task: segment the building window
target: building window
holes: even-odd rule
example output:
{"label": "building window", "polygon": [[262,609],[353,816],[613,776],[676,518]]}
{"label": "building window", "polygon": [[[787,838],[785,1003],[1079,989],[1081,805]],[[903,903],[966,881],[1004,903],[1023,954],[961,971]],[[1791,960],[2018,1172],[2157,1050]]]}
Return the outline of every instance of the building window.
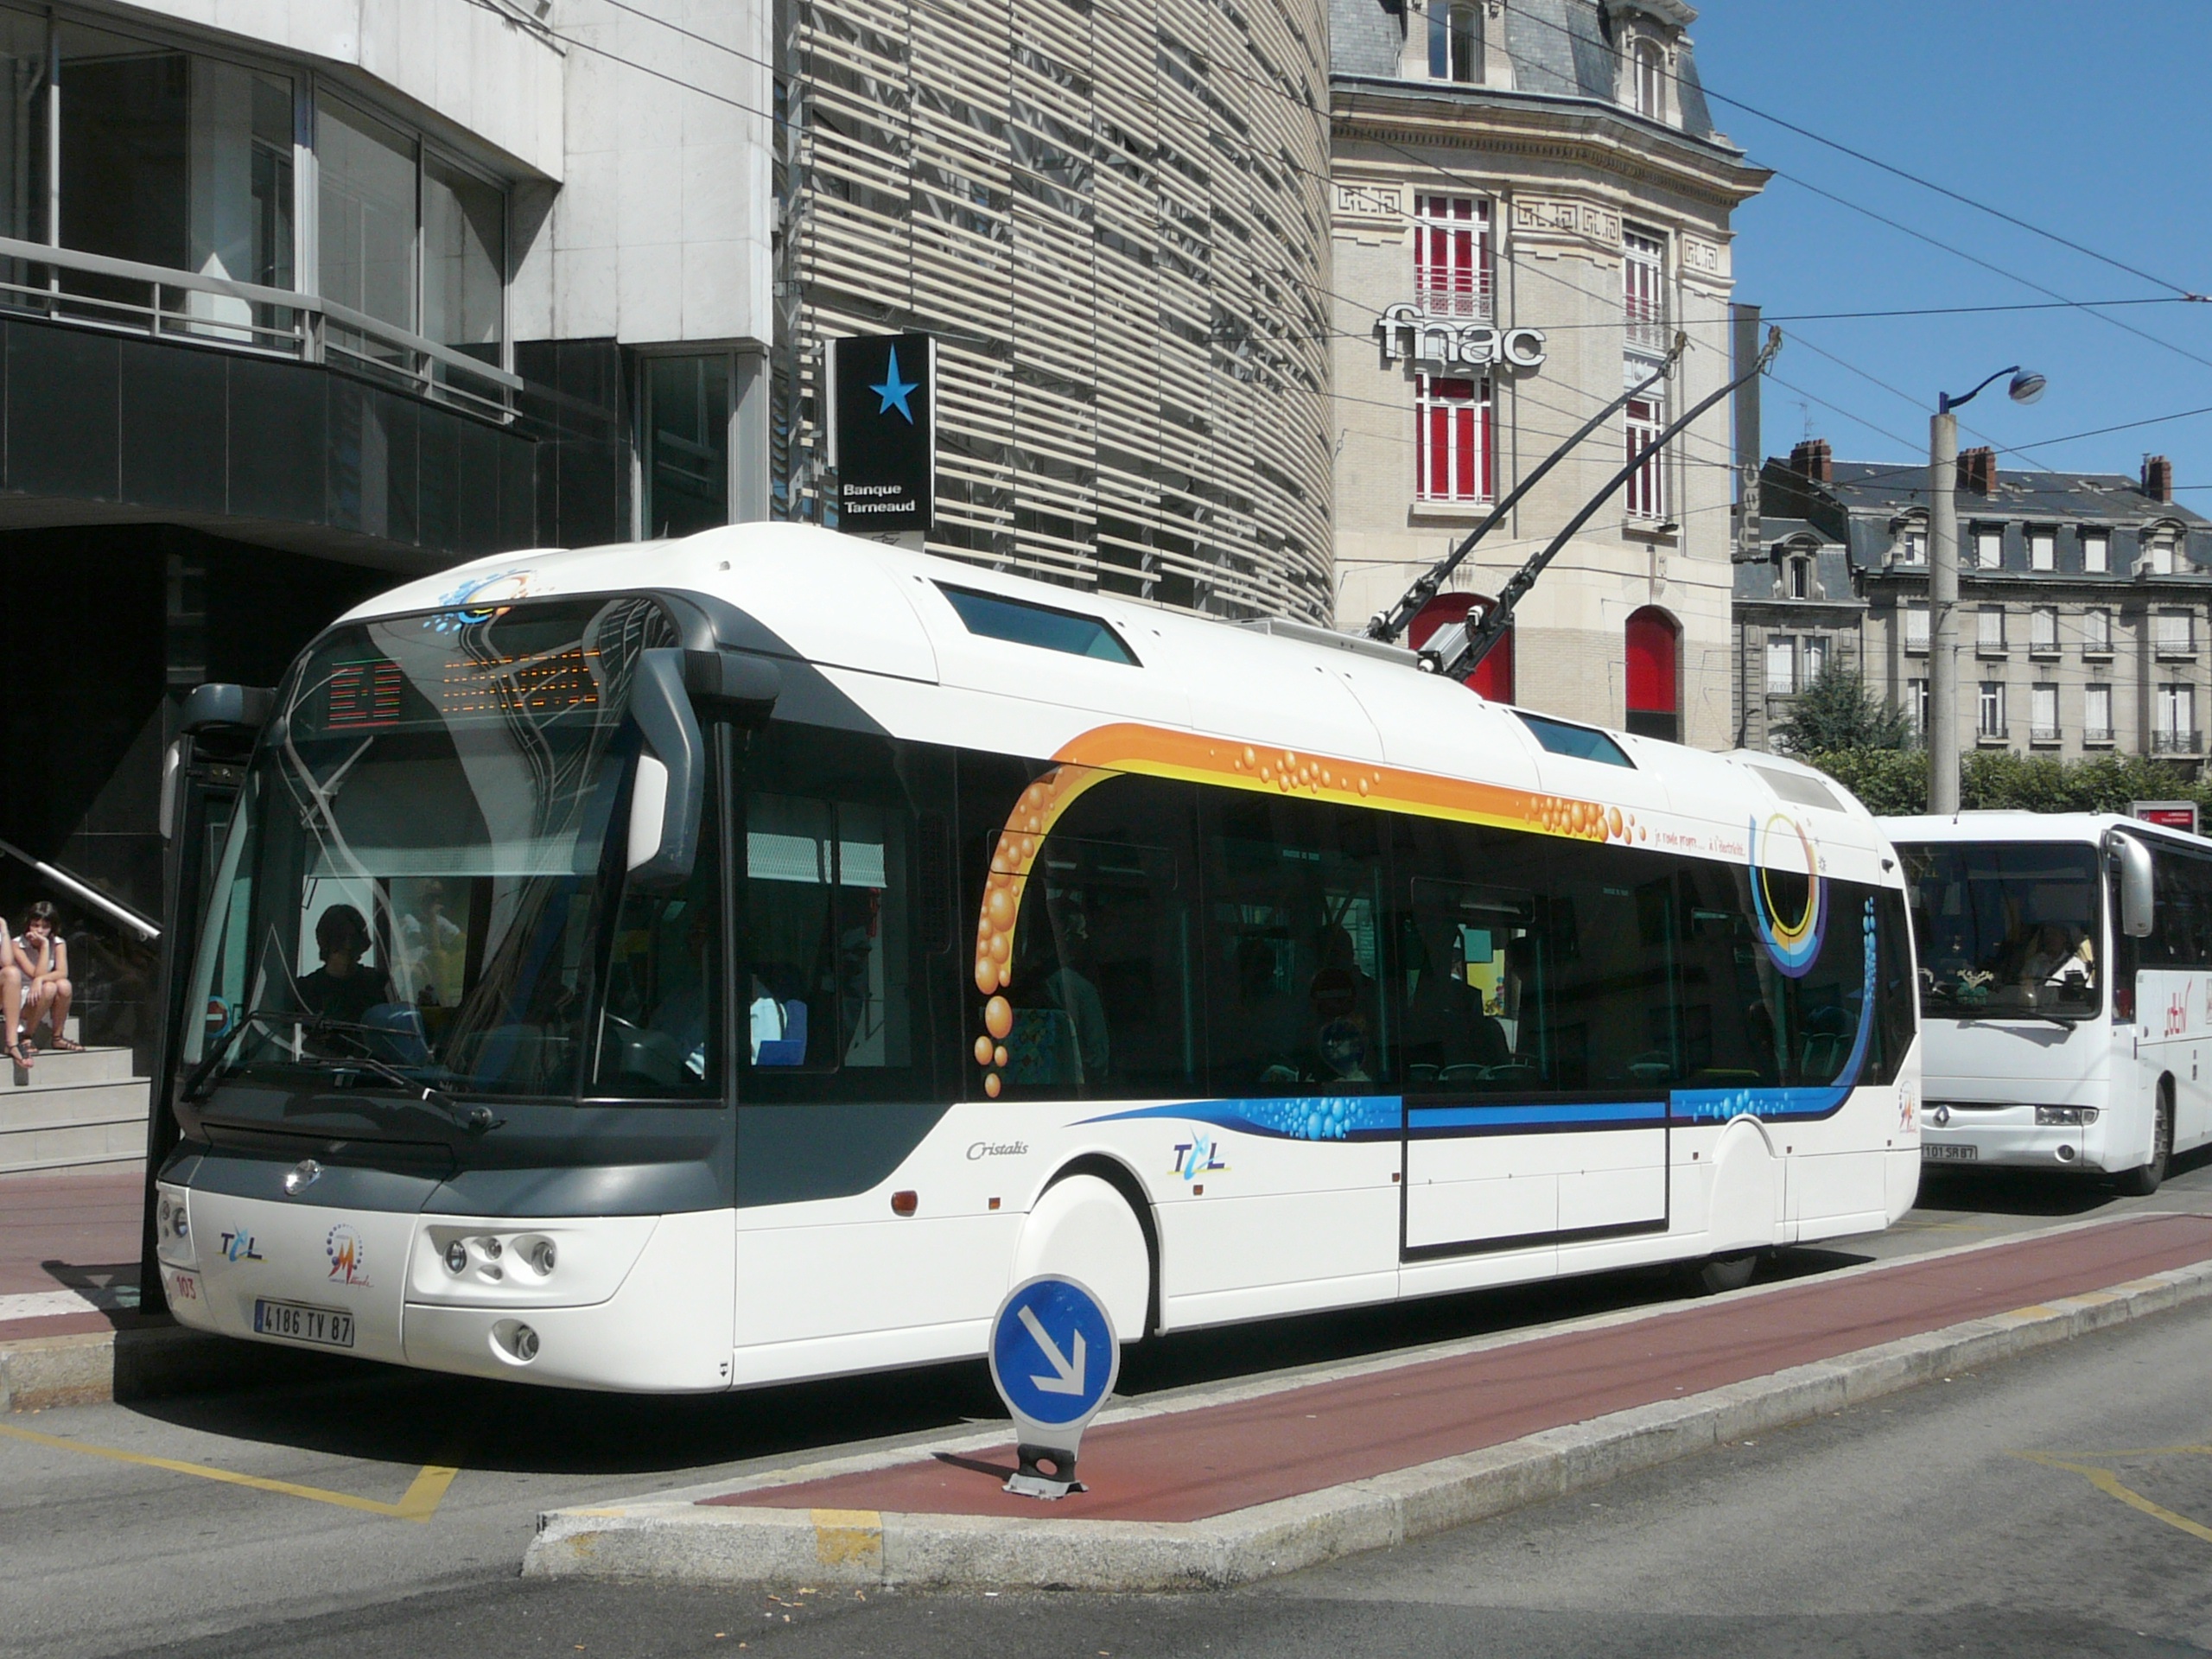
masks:
{"label": "building window", "polygon": [[2032,744],[2045,745],[2056,744],[2060,740],[2058,709],[2058,689],[2056,683],[2033,684],[2031,692],[2031,741]]}
{"label": "building window", "polygon": [[1984,606],[1978,612],[1977,650],[1981,653],[2002,654],[2006,651],[2005,614],[2002,606]]}
{"label": "building window", "polygon": [[2080,534],[2083,571],[2089,574],[2105,574],[2109,572],[2109,537],[2107,532],[2101,531],[2084,531]]}
{"label": "building window", "polygon": [[2112,687],[2106,683],[2091,683],[2084,690],[2084,725],[2083,740],[2086,744],[2110,743],[2113,738],[2112,721]]}
{"label": "building window", "polygon": [[2158,613],[2154,618],[2156,654],[2161,658],[2180,658],[2195,655],[2192,613],[2170,610]]}
{"label": "building window", "polygon": [[1655,41],[1641,39],[1633,48],[1631,57],[1633,107],[1638,114],[1654,120],[1665,119],[1665,71],[1663,49]]}
{"label": "building window", "polygon": [[1917,529],[1908,529],[1903,532],[1901,542],[1901,558],[1904,564],[1921,567],[1927,563],[1927,539],[1925,531]]}
{"label": "building window", "polygon": [[2109,655],[2113,652],[2112,612],[2103,609],[2092,609],[2084,613],[2082,618],[2083,637],[2082,649],[2085,656]]}
{"label": "building window", "polygon": [[1929,650],[1930,631],[1930,612],[1926,603],[1910,603],[1903,609],[1904,651],[1912,653],[1925,653]]}
{"label": "building window", "polygon": [[1792,695],[1797,690],[1796,647],[1795,638],[1789,636],[1769,636],[1766,650],[1767,663],[1766,689],[1769,695]]}
{"label": "building window", "polygon": [[1681,740],[1679,674],[1680,629],[1671,615],[1658,607],[1646,607],[1630,615],[1625,628],[1626,686],[1625,690],[1626,729],[1634,734],[1677,741]]}
{"label": "building window", "polygon": [[1928,727],[1929,708],[1929,681],[1925,678],[1913,678],[1907,681],[1906,710],[1911,731],[1915,736],[1924,738]]}
{"label": "building window", "polygon": [[1978,735],[1984,740],[2000,741],[2006,738],[2005,687],[2003,682],[1980,682],[1978,715]]}
{"label": "building window", "polygon": [[2154,734],[2154,750],[2185,753],[2196,752],[2196,741],[2194,717],[2194,688],[2188,683],[2167,683],[2158,686],[2157,724]]}
{"label": "building window", "polygon": [[420,334],[496,367],[500,365],[504,322],[505,200],[501,191],[436,156],[424,158],[422,182],[423,303]]}
{"label": "building window", "polygon": [[640,474],[644,486],[640,505],[641,534],[645,540],[679,537],[730,522],[730,421],[734,360],[728,353],[697,355],[651,356],[640,359]]}
{"label": "building window", "polygon": [[1808,636],[1802,641],[1802,682],[1808,686],[1819,678],[1827,666],[1830,639],[1824,636]]}
{"label": "building window", "polygon": [[2175,574],[2175,547],[2174,537],[2170,531],[2161,530],[2151,533],[2147,541],[2147,557],[2151,575],[2163,576]]}
{"label": "building window", "polygon": [[1490,202],[1474,197],[1418,196],[1414,226],[1416,303],[1426,316],[1491,321],[1493,307],[1493,272],[1490,244]]}
{"label": "building window", "polygon": [[[1626,489],[1626,511],[1631,518],[1658,522],[1666,518],[1666,499],[1663,450],[1651,452],[1630,476]],[[1656,440],[1664,429],[1663,405],[1656,397],[1630,400],[1626,408],[1625,459],[1632,463]]]}
{"label": "building window", "polygon": [[2031,528],[2027,533],[2031,570],[2035,571],[2056,571],[2056,530],[2049,528]]}
{"label": "building window", "polygon": [[2058,626],[2058,611],[2053,607],[2038,607],[2031,611],[2031,652],[2039,655],[2055,655],[2059,650]]}
{"label": "building window", "polygon": [[1624,232],[1624,303],[1627,348],[1630,353],[1662,357],[1669,348],[1664,286],[1664,242],[1660,237],[1630,229]]}
{"label": "building window", "polygon": [[1471,3],[1437,4],[1432,0],[1429,14],[1429,72],[1432,79],[1465,84],[1480,84],[1484,79],[1484,39],[1479,6]]}
{"label": "building window", "polygon": [[1492,414],[1490,381],[1423,376],[1417,376],[1417,493],[1421,500],[1478,504],[1491,499],[1492,490],[1491,462]]}
{"label": "building window", "polygon": [[1802,556],[1793,556],[1787,561],[1787,596],[1796,601],[1812,598],[1811,583],[1812,560]]}
{"label": "building window", "polygon": [[1973,534],[1976,567],[1986,569],[1997,569],[2002,567],[2003,532],[2001,529],[1977,528]]}

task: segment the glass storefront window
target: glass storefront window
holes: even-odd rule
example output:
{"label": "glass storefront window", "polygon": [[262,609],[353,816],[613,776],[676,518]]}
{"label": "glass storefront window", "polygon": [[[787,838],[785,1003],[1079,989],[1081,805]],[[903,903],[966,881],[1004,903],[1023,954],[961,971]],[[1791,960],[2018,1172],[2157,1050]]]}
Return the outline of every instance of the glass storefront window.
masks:
{"label": "glass storefront window", "polygon": [[[318,108],[316,147],[320,181],[320,284],[321,295],[379,321],[411,331],[416,327],[415,245],[418,148],[415,139],[335,100],[324,99]],[[372,359],[392,359],[393,349],[358,334],[333,327],[332,334],[344,347]]]}
{"label": "glass storefront window", "polygon": [[502,302],[505,265],[505,199],[497,188],[433,156],[423,162],[422,200],[423,252],[423,334],[495,365],[499,360],[503,328]]}
{"label": "glass storefront window", "polygon": [[644,359],[644,538],[679,537],[729,523],[729,437],[732,363],[727,353],[693,356],[658,356]]}
{"label": "glass storefront window", "polygon": [[[47,160],[45,138],[48,49],[48,25],[43,16],[0,9],[0,230],[13,238],[42,243],[46,238]],[[0,267],[0,280],[23,283],[29,273],[18,261]]]}

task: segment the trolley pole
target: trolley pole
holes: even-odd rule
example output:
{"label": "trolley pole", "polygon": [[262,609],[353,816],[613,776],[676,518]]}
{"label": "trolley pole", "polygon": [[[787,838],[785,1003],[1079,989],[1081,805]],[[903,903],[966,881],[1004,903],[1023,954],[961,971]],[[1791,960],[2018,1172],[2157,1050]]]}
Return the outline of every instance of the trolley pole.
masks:
{"label": "trolley pole", "polygon": [[1961,746],[1958,703],[1957,611],[1959,586],[1956,501],[1957,420],[1947,404],[1930,421],[1929,503],[1929,676],[1927,742],[1929,765],[1928,810],[1936,815],[1955,814],[1960,807]]}

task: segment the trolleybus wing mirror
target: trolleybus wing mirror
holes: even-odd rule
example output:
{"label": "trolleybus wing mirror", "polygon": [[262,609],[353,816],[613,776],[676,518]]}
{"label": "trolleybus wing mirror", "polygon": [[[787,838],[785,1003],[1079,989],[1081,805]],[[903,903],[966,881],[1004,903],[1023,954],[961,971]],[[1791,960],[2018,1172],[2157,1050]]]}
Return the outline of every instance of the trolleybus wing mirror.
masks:
{"label": "trolleybus wing mirror", "polygon": [[727,650],[687,649],[683,653],[683,676],[686,688],[695,698],[713,703],[741,723],[755,727],[766,723],[782,691],[782,673],[775,663],[764,658]]}
{"label": "trolleybus wing mirror", "polygon": [[704,746],[685,686],[684,652],[671,647],[643,652],[632,684],[631,711],[645,742],[637,763],[629,819],[626,866],[633,883],[648,887],[674,888],[689,881],[695,861],[703,801]]}
{"label": "trolleybus wing mirror", "polygon": [[274,707],[275,692],[271,689],[210,682],[195,687],[186,697],[180,714],[179,732],[189,736],[213,728],[240,728],[257,731],[265,724]]}
{"label": "trolleybus wing mirror", "polygon": [[2154,918],[2153,861],[2149,849],[2140,842],[2125,835],[2113,836],[2112,844],[2119,875],[2120,931],[2127,937],[2142,938],[2152,933]]}

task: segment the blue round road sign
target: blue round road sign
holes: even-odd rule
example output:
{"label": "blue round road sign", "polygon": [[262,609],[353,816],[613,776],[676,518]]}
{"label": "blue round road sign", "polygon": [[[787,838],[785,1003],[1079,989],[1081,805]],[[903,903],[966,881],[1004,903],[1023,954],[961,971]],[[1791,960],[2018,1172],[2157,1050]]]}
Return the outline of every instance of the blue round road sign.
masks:
{"label": "blue round road sign", "polygon": [[1008,1295],[994,1322],[988,1357],[994,1381],[1013,1415],[1041,1426],[1059,1428],[1087,1421],[1110,1393],[1118,1371],[1119,1349],[1110,1319],[1098,1300],[1079,1283],[1061,1276],[1044,1275],[1026,1281]]}

